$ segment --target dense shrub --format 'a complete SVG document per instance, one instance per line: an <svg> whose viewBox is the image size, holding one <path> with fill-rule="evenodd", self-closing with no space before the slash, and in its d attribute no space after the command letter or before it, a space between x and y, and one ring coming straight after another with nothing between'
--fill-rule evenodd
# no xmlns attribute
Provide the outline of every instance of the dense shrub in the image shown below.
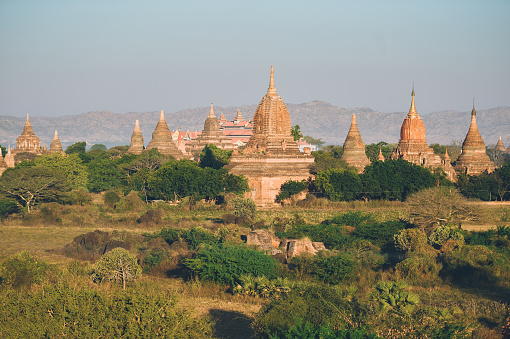
<svg viewBox="0 0 510 339"><path fill-rule="evenodd" d="M420 301L418 295L404 290L408 287L405 282L401 281L394 282L390 281L382 281L375 286L373 291L370 296L371 300L376 302L381 313L391 312L401 316L410 315L413 311Z"/></svg>
<svg viewBox="0 0 510 339"><path fill-rule="evenodd" d="M321 324L314 326L309 322L292 326L288 329L279 329L267 335L271 339L375 339L382 338L375 334L363 329L335 329L331 326L327 324Z"/></svg>
<svg viewBox="0 0 510 339"><path fill-rule="evenodd" d="M104 202L107 206L112 207L117 203L119 202L121 198L120 197L116 192L112 191L109 191L105 193L103 198L104 200Z"/></svg>
<svg viewBox="0 0 510 339"><path fill-rule="evenodd" d="M443 267L442 264L438 263L436 258L434 257L423 255L413 255L397 264L395 267L395 273L398 278L409 282L415 285L428 286L435 284L439 279L439 273Z"/></svg>
<svg viewBox="0 0 510 339"><path fill-rule="evenodd" d="M341 225L345 225L354 227L358 227L364 224L371 224L375 222L372 215L368 213L366 213L359 211L354 211L341 214L336 216L331 219L331 222L337 224Z"/></svg>
<svg viewBox="0 0 510 339"><path fill-rule="evenodd" d="M173 295L155 289L140 285L135 288L120 292L114 290L107 293L85 286L76 289L75 284L59 283L41 289L19 292L11 290L1 291L0 316L2 323L0 330L0 338L58 338L62 337L83 338L210 338L212 334L212 326L208 321L191 315L188 311L176 308L176 302Z"/></svg>
<svg viewBox="0 0 510 339"><path fill-rule="evenodd" d="M35 283L40 283L47 273L49 268L48 264L38 259L35 255L28 252L28 251L24 251L16 255L3 261L0 267L0 284L15 287L13 288L29 287Z"/></svg>
<svg viewBox="0 0 510 339"><path fill-rule="evenodd" d="M219 242L217 238L212 234L208 232L204 229L199 227L194 227L187 230L181 231L180 235L182 239L184 239L188 245L191 250L195 250L202 244L207 244L211 245Z"/></svg>
<svg viewBox="0 0 510 339"><path fill-rule="evenodd" d="M105 281L113 281L122 284L124 289L125 289L127 283L141 277L142 269L138 263L136 257L132 255L124 248L117 247L102 256L100 260L94 265L90 273L91 279L95 282L99 283Z"/></svg>
<svg viewBox="0 0 510 339"><path fill-rule="evenodd" d="M0 220L6 218L10 215L19 212L19 205L14 201L6 199L2 199L4 200L0 200Z"/></svg>
<svg viewBox="0 0 510 339"><path fill-rule="evenodd" d="M253 326L259 335L265 332L268 333L284 333L294 327L298 327L308 323L314 327L319 327L328 324L333 328L344 328L347 324L357 326L362 325L366 317L366 311L355 299L349 300L341 295L336 288L319 285L310 285L299 288L294 288L289 294L277 299L274 299L269 303L263 306L256 318Z"/></svg>
<svg viewBox="0 0 510 339"><path fill-rule="evenodd" d="M394 239L395 247L399 250L405 252L409 257L412 252L419 253L428 252L429 248L432 249L427 243L427 236L422 230L415 228L411 229L405 229L401 230L398 234L394 235Z"/></svg>
<svg viewBox="0 0 510 339"><path fill-rule="evenodd" d="M351 256L345 253L340 253L333 256L319 256L315 258L313 265L313 269L314 273L318 278L327 283L332 284L337 284L344 280L351 278L353 274L355 266L355 263Z"/></svg>
<svg viewBox="0 0 510 339"><path fill-rule="evenodd" d="M270 279L276 278L277 266L276 260L266 255L261 252L244 246L240 246L225 244L219 244L203 248L191 259L186 259L184 263L187 268L201 279L230 285L232 288L236 284L240 276L244 274L251 274L255 276L265 276Z"/></svg>
<svg viewBox="0 0 510 339"><path fill-rule="evenodd" d="M402 220L390 220L392 221L381 222L383 223L362 224L356 227L356 229L353 234L356 237L369 240L373 244L379 247L389 247L393 245L394 236L400 231L404 229L408 226L408 223Z"/></svg>
<svg viewBox="0 0 510 339"><path fill-rule="evenodd" d="M236 197L234 198L228 202L228 206L229 204L233 210L235 215L241 217L243 217L254 218L256 210L256 206L255 202L251 199L245 199L241 197Z"/></svg>
<svg viewBox="0 0 510 339"><path fill-rule="evenodd" d="M464 236L460 233L458 229L454 229L447 225L441 226L437 228L429 235L428 240L429 244L437 248L441 248L448 240L452 240L460 244L464 244Z"/></svg>

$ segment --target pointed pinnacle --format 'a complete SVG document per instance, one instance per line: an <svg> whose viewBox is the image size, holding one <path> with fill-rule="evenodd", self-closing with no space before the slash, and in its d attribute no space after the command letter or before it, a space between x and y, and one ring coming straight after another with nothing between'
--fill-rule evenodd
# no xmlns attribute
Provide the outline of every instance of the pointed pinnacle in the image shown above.
<svg viewBox="0 0 510 339"><path fill-rule="evenodd" d="M274 74L273 65L271 65L271 69L270 82L267 94L269 96L277 96L277 94L274 81Z"/></svg>

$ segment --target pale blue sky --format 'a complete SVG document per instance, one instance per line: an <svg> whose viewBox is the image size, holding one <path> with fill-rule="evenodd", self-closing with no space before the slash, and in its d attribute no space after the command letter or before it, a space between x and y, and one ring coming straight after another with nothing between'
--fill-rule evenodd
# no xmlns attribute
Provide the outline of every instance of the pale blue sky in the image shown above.
<svg viewBox="0 0 510 339"><path fill-rule="evenodd" d="M0 0L0 115L39 115L56 116L108 109L116 113L153 111L163 109L168 112L214 104L220 106L235 106L258 103L267 90L270 66L274 64L277 91L287 103L301 103L313 100L322 100L344 108L367 107L384 112L408 111L411 88L415 82L417 110L422 114L443 110L469 111L474 96L478 110L510 104L510 0L372 1L150 1Z"/></svg>

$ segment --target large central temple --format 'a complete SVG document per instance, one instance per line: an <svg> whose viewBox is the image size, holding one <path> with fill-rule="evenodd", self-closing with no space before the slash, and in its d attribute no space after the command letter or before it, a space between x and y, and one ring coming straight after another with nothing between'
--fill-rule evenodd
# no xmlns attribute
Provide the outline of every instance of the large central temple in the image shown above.
<svg viewBox="0 0 510 339"><path fill-rule="evenodd" d="M271 71L269 87L267 93L260 102L255 112L253 120L253 134L241 154L235 151L227 167L232 174L248 177L250 190L245 196L252 199L260 206L270 206L275 204L275 200L282 184L289 180L301 181L308 180L311 176L309 172L314 160L308 148L304 154L300 152L299 148L291 133L291 124L290 115L286 106L282 99L277 93L275 88L273 67L271 65Z"/></svg>

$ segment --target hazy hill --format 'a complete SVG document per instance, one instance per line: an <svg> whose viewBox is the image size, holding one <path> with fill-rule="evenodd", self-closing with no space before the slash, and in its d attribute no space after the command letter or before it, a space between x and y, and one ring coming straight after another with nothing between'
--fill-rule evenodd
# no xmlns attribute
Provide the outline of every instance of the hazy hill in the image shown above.
<svg viewBox="0 0 510 339"><path fill-rule="evenodd" d="M369 108L359 108L349 109L336 107L320 100L301 104L287 104L293 125L299 124L304 134L323 139L328 144L343 144L350 125L352 113L356 113L359 130L366 144L384 141L391 143L398 142L401 124L407 112L385 113L374 111ZM159 118L159 112L131 113L120 114L107 111L99 111L61 117L30 117L34 132L48 148L56 128L64 147L78 141L87 141L89 146L96 143L102 143L108 146L129 144L135 121L139 119L146 146L150 142L153 130ZM470 112L443 111L426 114L421 114L427 130L427 142L432 143L449 144L453 141L463 141L470 124ZM495 144L501 134L506 147L510 142L510 107L506 106L477 111L478 127L487 145ZM209 107L201 107L172 113L166 112L165 117L170 130L202 130L204 122L209 112ZM0 144L5 146L9 144L14 145L16 139L22 132L25 119L8 116L0 116ZM222 112L228 120L234 118L238 107L214 107L217 118ZM246 119L252 118L257 105L240 106L239 108Z"/></svg>

